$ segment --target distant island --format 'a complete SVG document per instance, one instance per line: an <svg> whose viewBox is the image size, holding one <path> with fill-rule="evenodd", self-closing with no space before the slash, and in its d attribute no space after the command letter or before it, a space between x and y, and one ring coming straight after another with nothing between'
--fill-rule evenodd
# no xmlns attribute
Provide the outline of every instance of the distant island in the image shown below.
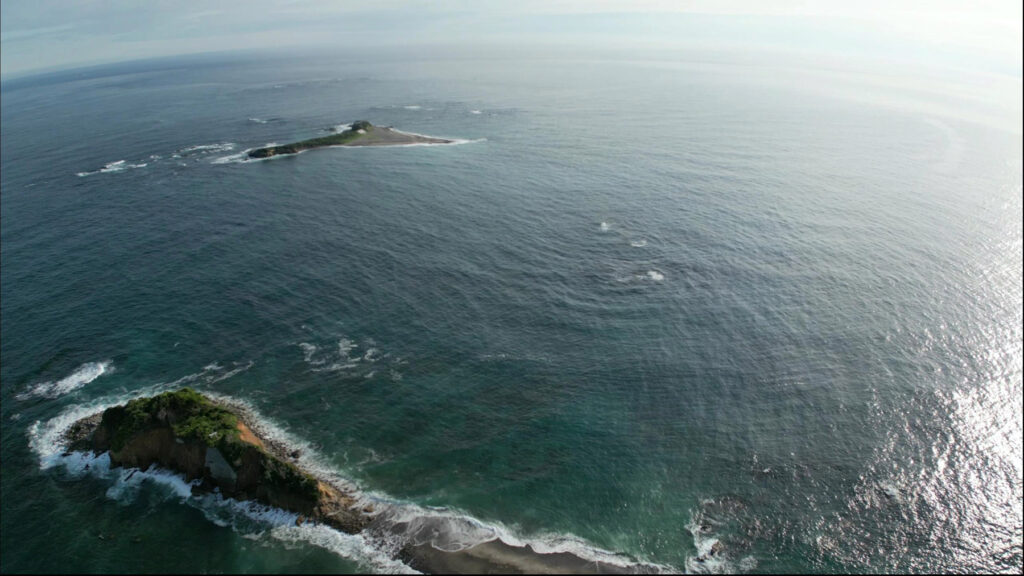
<svg viewBox="0 0 1024 576"><path fill-rule="evenodd" d="M273 146L255 149L248 152L248 157L252 159L262 159L279 155L294 154L310 149L332 146L388 146L418 144L451 144L456 141L425 136L398 131L390 127L378 127L365 120L360 120L352 123L348 129L333 135L310 139L278 146Z"/></svg>
<svg viewBox="0 0 1024 576"><path fill-rule="evenodd" d="M301 450L260 434L261 426L243 409L185 388L115 406L77 421L63 435L68 452L108 453L112 466L145 470L153 464L179 473L193 483L192 493L219 491L224 497L255 501L297 514L296 524L324 524L346 533L401 531L407 526L401 522L388 525L387 515L378 518L374 505L299 466ZM414 569L430 573L610 573L655 571L653 566L638 565L629 568L600 561L588 560L569 552L541 553L528 546L511 545L499 540L489 540L458 551L442 551L426 543L408 542L397 551L397 557Z"/></svg>

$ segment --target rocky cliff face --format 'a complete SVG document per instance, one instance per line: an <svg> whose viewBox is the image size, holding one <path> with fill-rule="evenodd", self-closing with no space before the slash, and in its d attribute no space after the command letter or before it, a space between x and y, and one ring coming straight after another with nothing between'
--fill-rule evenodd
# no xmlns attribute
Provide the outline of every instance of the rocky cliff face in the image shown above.
<svg viewBox="0 0 1024 576"><path fill-rule="evenodd" d="M287 460L285 456L273 454L232 411L215 403L190 388L135 400L123 405L107 409L101 417L82 420L71 429L72 449L109 452L112 465L146 468L153 464L180 472L189 480L202 479L199 489L219 488L225 496L243 500L255 500L323 522L350 533L361 531L370 520L354 508L356 503L351 497L334 487L319 481Z"/></svg>

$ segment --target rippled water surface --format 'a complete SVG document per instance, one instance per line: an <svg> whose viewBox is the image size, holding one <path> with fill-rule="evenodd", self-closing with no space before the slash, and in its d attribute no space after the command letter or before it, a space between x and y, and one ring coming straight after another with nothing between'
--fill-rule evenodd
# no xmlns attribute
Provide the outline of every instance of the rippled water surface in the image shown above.
<svg viewBox="0 0 1024 576"><path fill-rule="evenodd" d="M1020 128L977 101L958 102L940 86L894 96L878 83L805 72L719 64L537 60L382 60L322 58L289 61L186 61L91 70L36 80L4 81L2 104L2 550L3 571L400 571L395 542L298 527L282 512L192 496L179 478L157 470L135 475L60 455L53 436L76 416L135 396L185 385L245 402L282 438L305 447L309 465L354 483L364 494L443 525L434 545L454 548L490 538L654 564L673 571L855 572L1020 571L1022 563L1022 153ZM450 146L317 150L264 162L240 161L248 148L312 137L356 119L465 142Z"/></svg>

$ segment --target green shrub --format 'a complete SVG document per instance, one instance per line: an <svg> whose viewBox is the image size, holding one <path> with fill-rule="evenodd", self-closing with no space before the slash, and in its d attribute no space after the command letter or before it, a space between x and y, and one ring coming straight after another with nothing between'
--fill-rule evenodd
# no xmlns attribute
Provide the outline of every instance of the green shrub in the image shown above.
<svg viewBox="0 0 1024 576"><path fill-rule="evenodd" d="M214 445L224 440L230 441L238 438L238 418L229 411L214 404L199 393L189 388L184 388L178 391L168 392L152 397L133 400L122 406L110 408L104 413L102 422L112 433L111 448L115 451L120 451L131 438L148 429L170 425L175 435L185 440L192 440Z"/></svg>

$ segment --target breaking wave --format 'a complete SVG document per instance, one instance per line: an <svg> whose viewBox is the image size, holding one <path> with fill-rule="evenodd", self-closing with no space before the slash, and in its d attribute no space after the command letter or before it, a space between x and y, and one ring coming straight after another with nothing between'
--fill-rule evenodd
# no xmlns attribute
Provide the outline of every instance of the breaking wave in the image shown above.
<svg viewBox="0 0 1024 576"><path fill-rule="evenodd" d="M515 547L528 547L541 554L569 553L588 561L605 563L629 570L673 572L671 567L641 562L624 555L599 548L571 534L547 534L524 536L497 522L484 522L458 510L424 507L372 492L362 491L324 458L312 444L294 436L271 420L264 417L247 401L206 391L207 395L238 410L259 436L272 443L278 443L297 453L299 465L323 481L354 494L359 506L373 506L371 526L358 535L346 534L324 525L312 523L299 524L296 514L254 502L225 498L216 491L209 494L193 494L192 485L183 476L168 470L152 467L147 470L111 468L108 454L97 455L66 451L65 432L78 420L130 400L175 388L182 383L201 379L204 374L224 371L214 364L197 373L167 384L160 384L70 407L48 421L36 421L28 430L30 448L38 455L41 469L61 467L74 478L88 474L110 481L106 497L116 500L132 499L147 484L166 491L168 498L175 498L202 511L211 522L228 527L251 539L271 538L279 541L308 544L322 548L354 561L369 570L382 573L416 573L397 558L398 552L407 546L428 545L440 551L454 552L496 540ZM354 350L355 346L339 343L339 349Z"/></svg>
<svg viewBox="0 0 1024 576"><path fill-rule="evenodd" d="M144 162L136 163L129 163L125 160L119 160L117 161L108 163L98 170L92 171L79 172L75 175L79 177L84 177L96 174L105 173L114 173L123 172L128 170L146 167L149 164Z"/></svg>
<svg viewBox="0 0 1024 576"><path fill-rule="evenodd" d="M26 400L33 397L57 398L80 388L90 383L105 374L113 371L113 363L109 360L98 362L89 362L81 365L71 374L59 380L43 382L34 385L27 390L14 396L19 400Z"/></svg>

